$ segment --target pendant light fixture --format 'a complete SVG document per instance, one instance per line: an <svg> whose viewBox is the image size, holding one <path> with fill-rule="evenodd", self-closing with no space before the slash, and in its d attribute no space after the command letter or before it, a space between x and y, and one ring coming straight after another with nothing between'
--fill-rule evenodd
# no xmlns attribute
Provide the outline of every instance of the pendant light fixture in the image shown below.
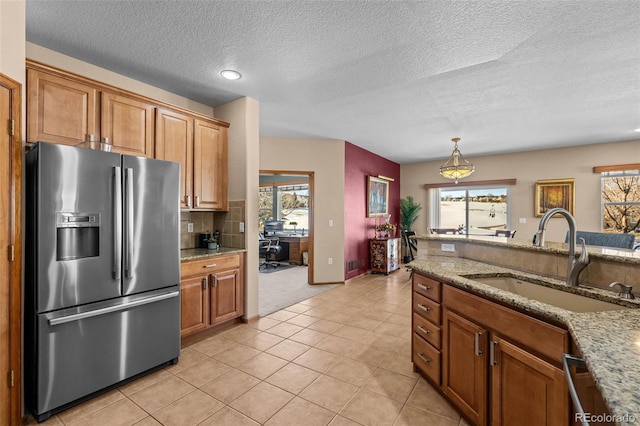
<svg viewBox="0 0 640 426"><path fill-rule="evenodd" d="M458 148L458 143L461 139L456 137L452 139L455 145L452 153L449 159L440 167L439 172L443 177L450 179L454 179L457 185L458 180L466 177L473 173L475 169L474 165L465 160Z"/></svg>

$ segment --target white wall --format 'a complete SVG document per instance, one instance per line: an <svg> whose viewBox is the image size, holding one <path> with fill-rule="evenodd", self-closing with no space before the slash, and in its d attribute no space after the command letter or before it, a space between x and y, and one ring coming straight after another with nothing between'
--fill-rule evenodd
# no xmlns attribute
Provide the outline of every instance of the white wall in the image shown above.
<svg viewBox="0 0 640 426"><path fill-rule="evenodd" d="M314 238L314 283L329 283L344 282L344 190L345 142L340 140L260 137L260 170L308 172L314 172L313 226ZM328 265L328 258L333 258L333 265ZM333 220L333 227L328 226L329 220ZM254 194L257 200L257 185Z"/></svg>
<svg viewBox="0 0 640 426"><path fill-rule="evenodd" d="M251 318L257 316L259 312L258 293L258 255L257 242L258 226L257 222L258 208L257 189L259 185L259 159L256 154L259 149L259 104L256 100L246 97L215 107L216 117L231 123L229 130L229 200L245 200L245 247L247 248L245 274L245 318Z"/></svg>
<svg viewBox="0 0 640 426"><path fill-rule="evenodd" d="M575 178L575 210L574 215L579 229L587 231L601 231L600 175L592 172L594 166L640 163L640 140L628 142L596 144L565 148L471 158L465 158L476 165L476 172L465 181L475 181L516 178L518 183L511 188L511 205L510 214L511 228L517 230L516 239L531 239L536 230L539 219L534 216L534 189L536 180L552 179ZM401 165L401 197L412 196L424 206L414 228L417 233L426 233L428 228L427 215L428 208L427 193L424 184L446 182L437 172L443 161ZM563 241L568 228L565 219L552 219L548 225L547 241ZM524 218L527 224L519 224L519 218ZM459 185L464 185L465 180L461 180Z"/></svg>

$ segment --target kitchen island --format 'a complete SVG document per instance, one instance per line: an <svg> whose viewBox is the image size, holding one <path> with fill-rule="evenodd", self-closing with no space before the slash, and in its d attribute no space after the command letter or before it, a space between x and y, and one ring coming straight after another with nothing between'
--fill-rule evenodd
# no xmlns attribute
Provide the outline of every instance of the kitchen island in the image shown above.
<svg viewBox="0 0 640 426"><path fill-rule="evenodd" d="M564 279L568 252L566 244L549 243L547 247L533 247L530 243L498 237L430 236L418 236L420 257L409 264L414 271L441 280L449 285L466 291L543 320L566 327L585 361L608 408L619 424L640 424L640 399L637 394L640 386L640 317L640 300L619 299L616 293L604 288L613 281L640 286L640 254L630 250L622 250L593 247L588 248L592 262L583 274L580 288L570 287L565 290L594 298L624 305L627 309L610 311L577 313L531 299L475 281L471 277L503 275L513 276L530 281L544 281L556 287L566 286Z"/></svg>

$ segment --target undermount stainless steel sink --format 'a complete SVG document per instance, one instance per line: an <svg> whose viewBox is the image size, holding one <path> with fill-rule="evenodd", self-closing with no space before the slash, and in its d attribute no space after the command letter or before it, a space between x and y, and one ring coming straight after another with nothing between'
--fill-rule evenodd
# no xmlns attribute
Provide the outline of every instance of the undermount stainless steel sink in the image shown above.
<svg viewBox="0 0 640 426"><path fill-rule="evenodd" d="M573 312L592 312L633 309L625 306L600 300L541 285L536 283L526 281L518 278L507 276L499 276L497 277L466 277L466 278L534 300L558 307Z"/></svg>

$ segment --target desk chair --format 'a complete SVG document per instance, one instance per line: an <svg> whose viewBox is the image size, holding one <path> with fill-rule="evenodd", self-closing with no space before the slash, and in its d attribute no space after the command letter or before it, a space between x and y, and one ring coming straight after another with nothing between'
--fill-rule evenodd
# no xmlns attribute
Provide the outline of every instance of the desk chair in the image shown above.
<svg viewBox="0 0 640 426"><path fill-rule="evenodd" d="M635 238L634 234L605 233L582 231L577 231L576 239L579 243L580 238L585 238L585 245L599 246L616 248L633 249ZM569 233L568 230L565 239L565 243L569 243Z"/></svg>
<svg viewBox="0 0 640 426"><path fill-rule="evenodd" d="M275 256L280 252L282 248L279 244L279 240L276 238L269 239L264 237L260 232L259 235L258 243L259 247L259 257L264 257L265 261L259 264L259 269L263 268L267 268L270 266L276 268L280 263L275 260Z"/></svg>
<svg viewBox="0 0 640 426"><path fill-rule="evenodd" d="M411 261L415 259L414 253L414 249L417 253L417 246L415 240L408 238L417 234L413 231L409 231L401 230L403 241L408 250Z"/></svg>
<svg viewBox="0 0 640 426"><path fill-rule="evenodd" d="M505 229L501 230L495 230L495 232L494 236L503 236L509 238L513 238L516 232L515 230L510 230Z"/></svg>
<svg viewBox="0 0 640 426"><path fill-rule="evenodd" d="M413 261L415 258L414 253L414 249L417 253L417 246L416 241L408 238L417 234L413 231L408 231L402 230L401 232L404 243L407 248L409 253L410 261ZM413 276L413 268L407 264L406 269L410 273L409 279L412 280Z"/></svg>

